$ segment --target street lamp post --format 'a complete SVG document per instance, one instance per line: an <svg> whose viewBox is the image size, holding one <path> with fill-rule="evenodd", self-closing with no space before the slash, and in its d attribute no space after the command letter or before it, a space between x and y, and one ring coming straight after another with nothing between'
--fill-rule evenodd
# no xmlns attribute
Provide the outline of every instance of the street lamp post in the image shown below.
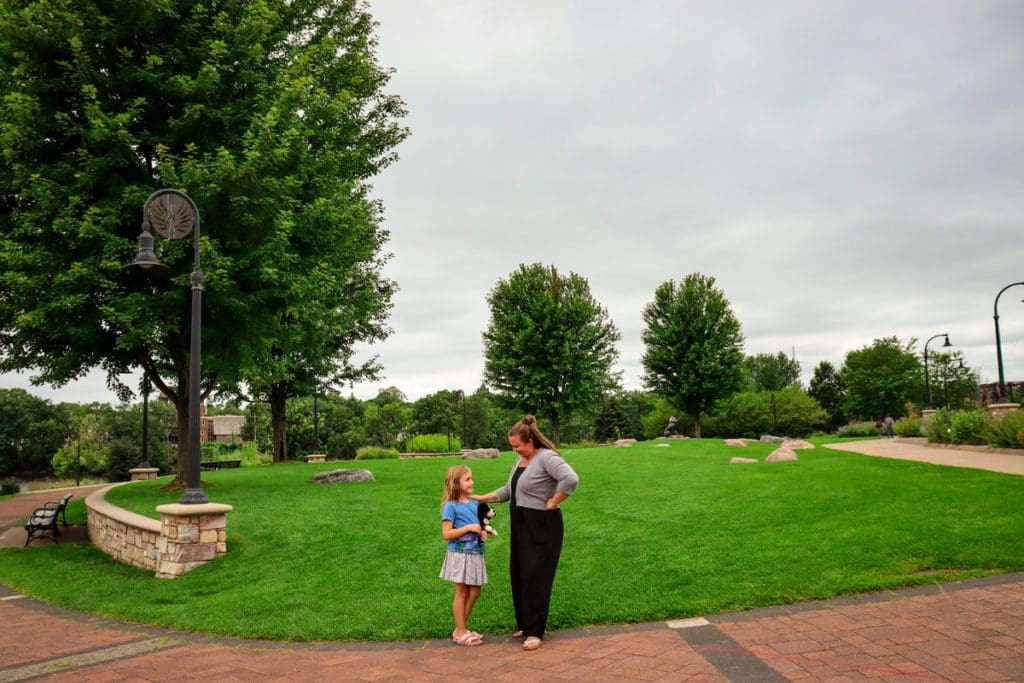
<svg viewBox="0 0 1024 683"><path fill-rule="evenodd" d="M1004 402L1006 392L1003 363L1001 348L998 307L999 298L1005 291L1011 287L1019 285L1024 285L1024 282L1016 282L1002 288L996 296L994 304L994 319L998 372L999 382L998 386L999 390L999 400Z"/></svg>
<svg viewBox="0 0 1024 683"><path fill-rule="evenodd" d="M143 213L142 232L138 238L139 250L135 258L129 265L147 270L156 268L163 269L168 268L157 259L153 250L154 239L150 231L151 227L167 239L182 239L194 233L194 267L189 280L192 292L191 311L189 394L189 430L187 487L179 502L183 504L206 504L208 500L201 488L200 471L200 418L199 414L201 363L201 312L204 275L200 267L200 214L193 200L185 193L171 189L161 189L151 194L144 204Z"/></svg>
<svg viewBox="0 0 1024 683"><path fill-rule="evenodd" d="M931 395L928 368L928 344L935 339L941 337L945 337L945 340L942 346L945 348L954 346L949 341L947 333L940 333L929 338L926 342L924 348L924 362L926 389L926 394L925 409L931 409Z"/></svg>
<svg viewBox="0 0 1024 683"><path fill-rule="evenodd" d="M315 453L320 454L320 445L318 427L318 387L314 387L314 429Z"/></svg>

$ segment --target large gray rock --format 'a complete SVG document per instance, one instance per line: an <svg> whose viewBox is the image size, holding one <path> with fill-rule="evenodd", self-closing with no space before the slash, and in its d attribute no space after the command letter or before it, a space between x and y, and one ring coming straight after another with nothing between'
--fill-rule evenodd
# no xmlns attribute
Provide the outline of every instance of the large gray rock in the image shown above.
<svg viewBox="0 0 1024 683"><path fill-rule="evenodd" d="M312 479L313 483L343 483L363 481L374 481L374 477L370 471L365 469L339 469L314 475Z"/></svg>
<svg viewBox="0 0 1024 683"><path fill-rule="evenodd" d="M747 442L742 439L725 439L725 444L729 446L740 447L747 447Z"/></svg>
<svg viewBox="0 0 1024 683"><path fill-rule="evenodd" d="M670 446L669 444L665 443L662 443L658 444L654 447L665 448L669 448Z"/></svg>
<svg viewBox="0 0 1024 683"><path fill-rule="evenodd" d="M774 450L771 454L765 458L765 462L779 462L794 461L798 460L797 455L792 451L784 447Z"/></svg>
<svg viewBox="0 0 1024 683"><path fill-rule="evenodd" d="M615 446L630 446L638 441L634 438L626 438L624 439L619 439L615 441Z"/></svg>
<svg viewBox="0 0 1024 683"><path fill-rule="evenodd" d="M747 464L758 463L759 461L753 458L733 457L730 461L731 464Z"/></svg>
<svg viewBox="0 0 1024 683"><path fill-rule="evenodd" d="M787 438L778 436L768 435L762 435L759 440L760 442L764 443L781 444L785 442Z"/></svg>
<svg viewBox="0 0 1024 683"><path fill-rule="evenodd" d="M461 459L491 459L498 458L500 454L499 450L494 448L480 448L478 449L471 450L462 454Z"/></svg>

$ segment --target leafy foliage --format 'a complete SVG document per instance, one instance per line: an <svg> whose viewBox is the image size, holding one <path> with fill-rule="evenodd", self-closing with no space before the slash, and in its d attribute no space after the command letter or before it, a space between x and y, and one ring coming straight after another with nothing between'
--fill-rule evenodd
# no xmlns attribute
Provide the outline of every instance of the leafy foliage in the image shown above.
<svg viewBox="0 0 1024 683"><path fill-rule="evenodd" d="M485 350L485 380L513 407L524 413L535 413L548 419L555 444L561 440L561 424L575 411L592 407L603 392L616 384L611 368L618 356L616 345L621 336L603 307L592 296L586 279L574 273L564 277L555 268L537 264L522 265L505 280L499 280L487 297L491 319L483 335Z"/></svg>
<svg viewBox="0 0 1024 683"><path fill-rule="evenodd" d="M844 406L846 395L846 388L841 376L832 363L823 360L816 367L808 389L808 395L815 399L826 413L827 419L824 427L825 431L833 432L846 423L846 416L844 410Z"/></svg>
<svg viewBox="0 0 1024 683"><path fill-rule="evenodd" d="M844 407L848 413L861 417L879 418L889 414L894 417L903 416L906 402L916 400L923 393L923 380L922 365L914 349L917 340L912 339L904 345L895 337L887 337L874 340L872 344L847 353L841 375L847 391Z"/></svg>
<svg viewBox="0 0 1024 683"><path fill-rule="evenodd" d="M674 405L680 406L694 418L695 436L701 437L701 415L710 411L717 401L730 395L739 388L742 380L743 342L740 325L722 291L715 287L715 278L695 273L686 276L680 284L670 279L656 288L654 300L644 308L643 316L646 327L642 335L646 348L642 359L645 384Z"/></svg>
<svg viewBox="0 0 1024 683"><path fill-rule="evenodd" d="M0 475L17 471L30 472L42 472L49 469L52 456L68 437L72 429L70 410L65 406L56 406L21 389L0 389Z"/></svg>
<svg viewBox="0 0 1024 683"><path fill-rule="evenodd" d="M825 422L826 415L816 401L796 386L791 386L780 391L740 392L729 397L714 414L714 434L718 436L755 438L768 433L800 437L809 435Z"/></svg>
<svg viewBox="0 0 1024 683"><path fill-rule="evenodd" d="M127 395L118 374L139 365L178 408L178 439L187 443L191 240L157 240L161 259L171 268L169 281L149 281L121 268L134 252L141 206L155 188L172 187L187 190L200 208L203 225L203 393L244 380L265 391L278 386L281 396L310 383L310 377L355 376L373 371L373 363L349 367L353 343L381 339L393 284L379 275L386 232L379 227L381 207L370 195L368 180L395 159L393 148L407 133L395 122L405 113L400 99L382 93L390 73L375 62L372 18L362 3L322 0L121 4L15 0L0 15L0 140L5 154L0 170L0 339L4 348L1 370L33 369L39 381L60 385L99 365L106 371L109 385Z"/></svg>
<svg viewBox="0 0 1024 683"><path fill-rule="evenodd" d="M357 460L382 459L394 459L399 457L399 453L396 449L390 448L385 448L369 446L358 449L355 458Z"/></svg>
<svg viewBox="0 0 1024 683"><path fill-rule="evenodd" d="M407 437L405 441L405 451L409 453L435 453L458 452L462 447L461 440L456 436L448 434L421 434Z"/></svg>
<svg viewBox="0 0 1024 683"><path fill-rule="evenodd" d="M787 356L782 352L775 354L762 353L746 357L744 362L755 391L780 391L785 388L799 383L800 375L800 364Z"/></svg>
<svg viewBox="0 0 1024 683"><path fill-rule="evenodd" d="M987 429L987 440L993 447L1006 448L1024 448L1024 410L1016 410L1010 413L991 420Z"/></svg>
<svg viewBox="0 0 1024 683"><path fill-rule="evenodd" d="M841 438L848 438L869 437L878 436L878 431L873 422L861 421L863 422L854 422L844 426L837 431L837 436Z"/></svg>
<svg viewBox="0 0 1024 683"><path fill-rule="evenodd" d="M897 437L919 437L923 435L922 426L922 420L920 416L915 417L908 417L897 420L894 424L894 431Z"/></svg>

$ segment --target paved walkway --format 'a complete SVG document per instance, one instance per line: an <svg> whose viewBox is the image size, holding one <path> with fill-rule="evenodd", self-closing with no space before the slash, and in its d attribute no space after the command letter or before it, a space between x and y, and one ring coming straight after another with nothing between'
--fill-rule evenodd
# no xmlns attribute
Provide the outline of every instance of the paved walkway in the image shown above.
<svg viewBox="0 0 1024 683"><path fill-rule="evenodd" d="M856 441L825 445L831 449L849 451L873 456L909 460L951 466L982 469L1011 474L1024 475L1024 454L979 451L966 449L925 446L920 439L905 440L897 438Z"/></svg>
<svg viewBox="0 0 1024 683"><path fill-rule="evenodd" d="M324 681L441 681L476 678L520 683L557 680L590 681L732 681L738 683L788 681L1024 681L1024 574L1011 574L955 583L677 621L554 632L539 651L526 653L509 637L487 637L485 646L463 649L443 640L402 643L281 643L216 637L126 623L62 609L18 594L0 582L0 682L39 679L59 681ZM12 509L33 506L22 497L0 501L0 523L7 524L19 514Z"/></svg>

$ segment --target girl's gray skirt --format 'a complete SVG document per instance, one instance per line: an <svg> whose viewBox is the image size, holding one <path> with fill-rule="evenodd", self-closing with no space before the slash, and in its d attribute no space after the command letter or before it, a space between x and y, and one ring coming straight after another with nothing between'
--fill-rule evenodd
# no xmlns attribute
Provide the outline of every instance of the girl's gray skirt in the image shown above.
<svg viewBox="0 0 1024 683"><path fill-rule="evenodd" d="M487 573L483 554L471 553L462 553L447 551L440 573L440 578L462 584L479 586L487 583Z"/></svg>

